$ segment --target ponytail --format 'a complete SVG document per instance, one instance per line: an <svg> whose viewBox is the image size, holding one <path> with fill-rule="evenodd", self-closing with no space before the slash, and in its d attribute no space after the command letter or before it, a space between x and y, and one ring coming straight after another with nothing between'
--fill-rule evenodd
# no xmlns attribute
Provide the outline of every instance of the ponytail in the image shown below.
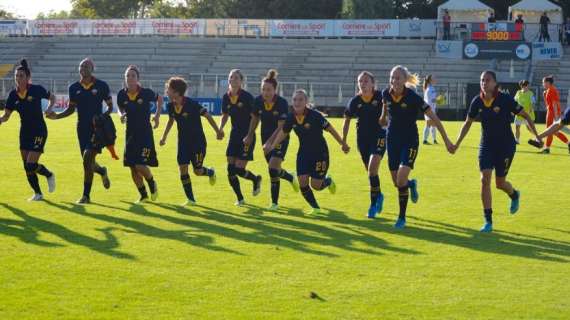
<svg viewBox="0 0 570 320"><path fill-rule="evenodd" d="M265 77L264 77L261 84L266 83L270 84L275 88L273 89L277 89L278 83L277 79L278 74L277 70L273 69L269 69Z"/></svg>
<svg viewBox="0 0 570 320"><path fill-rule="evenodd" d="M23 71L26 75L29 78L31 75L31 71L29 67L26 59L21 59L17 67L16 68L16 72L19 71Z"/></svg>
<svg viewBox="0 0 570 320"><path fill-rule="evenodd" d="M409 88L416 88L419 84L420 82L419 77L416 73L412 74L406 67L399 65L393 68L391 72L399 71L403 74L406 81L405 86Z"/></svg>

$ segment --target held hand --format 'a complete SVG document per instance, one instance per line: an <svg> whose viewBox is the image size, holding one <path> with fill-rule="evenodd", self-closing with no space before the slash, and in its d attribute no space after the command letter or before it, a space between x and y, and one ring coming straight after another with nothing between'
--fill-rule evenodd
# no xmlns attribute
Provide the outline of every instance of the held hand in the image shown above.
<svg viewBox="0 0 570 320"><path fill-rule="evenodd" d="M253 138L252 136L248 134L243 140L243 143L245 147L249 147L252 143L253 142Z"/></svg>
<svg viewBox="0 0 570 320"><path fill-rule="evenodd" d="M120 117L120 121L123 125L124 124L126 123L126 119L127 117L126 112L124 115L123 113Z"/></svg>
<svg viewBox="0 0 570 320"><path fill-rule="evenodd" d="M152 120L154 123L153 129L157 129L159 127L160 121L160 116L154 115L156 116L153 116Z"/></svg>
<svg viewBox="0 0 570 320"><path fill-rule="evenodd" d="M348 154L350 150L350 146L348 144L344 143L343 143L341 147L342 151L346 154Z"/></svg>
<svg viewBox="0 0 570 320"><path fill-rule="evenodd" d="M451 154L455 154L455 153L457 149L457 147L452 143L450 142L452 141L446 140L445 143L446 143L446 147L449 153Z"/></svg>
<svg viewBox="0 0 570 320"><path fill-rule="evenodd" d="M273 149L272 145L270 144L264 144L263 146L263 150L265 155L269 154Z"/></svg>
<svg viewBox="0 0 570 320"><path fill-rule="evenodd" d="M47 112L46 110L45 117L48 119L53 120L57 119L57 115L54 111L50 110L48 110Z"/></svg>
<svg viewBox="0 0 570 320"><path fill-rule="evenodd" d="M382 127L386 127L388 124L387 119L386 117L382 117L379 119L379 123Z"/></svg>
<svg viewBox="0 0 570 320"><path fill-rule="evenodd" d="M162 137L159 143L160 146L164 146L166 144L166 140L163 136L163 139Z"/></svg>
<svg viewBox="0 0 570 320"><path fill-rule="evenodd" d="M216 134L216 139L218 140L222 140L224 137L224 132L222 130L218 130Z"/></svg>

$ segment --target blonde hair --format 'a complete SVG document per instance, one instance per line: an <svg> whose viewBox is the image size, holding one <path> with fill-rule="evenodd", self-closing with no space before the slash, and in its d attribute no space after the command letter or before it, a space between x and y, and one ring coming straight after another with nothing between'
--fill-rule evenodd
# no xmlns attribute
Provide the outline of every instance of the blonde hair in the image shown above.
<svg viewBox="0 0 570 320"><path fill-rule="evenodd" d="M410 72L407 67L400 65L396 65L391 71L391 73L397 71L401 72L404 76L406 80L405 86L409 88L415 88L419 85L420 81L418 74Z"/></svg>
<svg viewBox="0 0 570 320"><path fill-rule="evenodd" d="M240 80L244 81L244 77L242 71L239 69L232 69L231 71L230 69L229 75L231 78L231 75L235 73L236 74L240 77Z"/></svg>
<svg viewBox="0 0 570 320"><path fill-rule="evenodd" d="M373 90L375 90L375 84L376 86L375 77L372 72L366 71L362 71L362 73L361 71L357 77L357 81L362 77L366 76L370 79L374 86ZM362 94L361 89L360 91L360 86L358 86L358 93L361 94Z"/></svg>
<svg viewBox="0 0 570 320"><path fill-rule="evenodd" d="M265 83L268 83L272 85L273 85L274 89L277 89L278 85L278 83L277 78L278 74L277 70L273 69L270 69L262 80L262 86L264 82Z"/></svg>
<svg viewBox="0 0 570 320"><path fill-rule="evenodd" d="M430 74L426 76L423 83L423 89L424 91L428 89L428 88L432 83L432 77L434 77Z"/></svg>

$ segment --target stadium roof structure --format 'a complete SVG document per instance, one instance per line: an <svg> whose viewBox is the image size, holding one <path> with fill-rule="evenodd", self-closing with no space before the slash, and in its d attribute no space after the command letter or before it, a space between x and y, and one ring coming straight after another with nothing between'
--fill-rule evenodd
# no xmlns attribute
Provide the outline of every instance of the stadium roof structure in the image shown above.
<svg viewBox="0 0 570 320"><path fill-rule="evenodd" d="M561 7L558 6L547 0L523 0L509 7L509 12L511 15L513 20L516 19L517 15L522 14L525 22L532 23L538 23L541 15L546 11L552 23L563 23L563 16Z"/></svg>
<svg viewBox="0 0 570 320"><path fill-rule="evenodd" d="M441 20L443 16L444 10L448 10L453 22L479 22L486 21L490 13L495 11L492 8L479 1L475 0L449 0L438 7L438 20Z"/></svg>

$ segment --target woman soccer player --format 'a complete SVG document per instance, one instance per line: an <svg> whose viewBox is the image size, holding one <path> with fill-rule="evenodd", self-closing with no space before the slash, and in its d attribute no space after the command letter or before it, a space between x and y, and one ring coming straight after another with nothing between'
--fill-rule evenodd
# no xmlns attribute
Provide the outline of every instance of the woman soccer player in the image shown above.
<svg viewBox="0 0 570 320"><path fill-rule="evenodd" d="M151 195L152 201L156 201L158 194L157 186L149 167L157 167L158 163L154 141L153 130L150 121L151 107L151 103L156 103L157 108L153 120L155 130L159 125L159 120L163 103L162 97L151 90L146 88L142 88L139 82L140 72L136 66L130 64L125 71L125 83L126 87L120 90L117 95L117 102L122 123L126 122L126 139L124 157L124 166L129 167L133 181L137 188L140 194L140 198L137 203L148 202L148 196L144 182L146 179Z"/></svg>
<svg viewBox="0 0 570 320"><path fill-rule="evenodd" d="M261 87L262 94L255 99L254 104L254 112L252 117L248 135L244 139L244 145L249 146L253 141L257 125L261 120L261 137L263 145L271 144L283 126L288 114L288 102L282 97L276 94L278 84L277 79L277 71L272 69L268 71L266 77L262 80ZM289 140L287 136L271 153L265 155L269 170L269 175L271 179L271 201L270 210L277 210L280 188L280 179L284 179L290 183L295 191L299 192L299 185L297 180L294 175L282 169L281 165L284 160L288 148Z"/></svg>
<svg viewBox="0 0 570 320"><path fill-rule="evenodd" d="M102 178L103 185L105 189L110 189L110 181L106 168L99 165L96 161L97 154L101 153L101 148L94 145L92 139L94 134L93 125L93 120L94 116L102 114L102 104L104 101L107 106L105 114L110 114L113 109L113 102L111 96L109 87L106 82L95 78L93 75L94 69L94 64L91 59L87 58L80 62L79 67L80 80L72 84L69 88L69 105L64 111L58 114L50 112L46 115L50 119L60 119L65 118L74 113L76 109L78 114L77 133L83 162L84 176L84 183L83 196L76 202L79 204L86 204L90 203L90 195L94 173L99 174Z"/></svg>
<svg viewBox="0 0 570 320"><path fill-rule="evenodd" d="M493 170L495 170L495 179L496 187L506 193L511 199L510 211L513 215L519 210L520 193L506 179L516 151L516 145L511 126L512 114L519 115L525 119L532 133L537 136L533 120L515 100L508 95L498 91L495 72L485 70L481 75L480 81L481 93L472 100L467 117L461 129L459 136L455 145L455 150L459 147L476 117L480 115L482 127L482 136L479 151L479 165L482 183L481 194L484 212L485 223L481 230L483 232L491 232L493 228L492 211L491 179Z"/></svg>
<svg viewBox="0 0 570 320"><path fill-rule="evenodd" d="M536 100L532 91L528 89L529 83L527 80L522 80L518 83L520 88L515 95L514 99L518 104L522 106L524 111L530 116L533 121L535 121L535 116L533 106ZM523 124L528 128L529 127L526 121L520 115L516 115L514 120L515 126L515 138L516 144L520 144L520 129Z"/></svg>
<svg viewBox="0 0 570 320"><path fill-rule="evenodd" d="M343 140L346 144L350 126L351 118L358 117L357 128L357 145L365 168L368 172L368 176L370 185L370 199L371 203L367 214L368 218L373 218L382 211L384 197L381 192L380 183L378 172L380 163L386 151L386 132L380 125L378 121L381 115L382 109L381 110L382 97L381 92L375 89L375 78L373 74L367 71L362 71L357 78L358 83L359 93L349 101L348 105L344 112L343 135Z"/></svg>
<svg viewBox="0 0 570 320"><path fill-rule="evenodd" d="M4 114L0 119L0 124L9 120L12 112L16 111L19 113L21 121L20 134L20 151L28 181L35 194L28 201L38 201L43 199L42 193L38 179L38 174L47 178L48 186L48 190L50 193L55 191L55 175L51 172L43 165L38 163L41 156L44 151L48 133L42 110L42 99L48 99L49 103L47 111L51 109L55 102L55 96L39 85L35 85L31 84L31 72L25 59L22 59L20 63L15 70L15 80L16 88L10 92L6 102Z"/></svg>
<svg viewBox="0 0 570 320"><path fill-rule="evenodd" d="M546 122L546 126L549 127L558 119L560 118L561 112L560 101L560 97L558 89L554 85L554 76L548 76L543 78L543 86L545 90L543 94L545 103L547 109ZM545 147L541 152L545 154L550 154L550 147L553 140L553 135L546 137L546 142ZM561 132L557 132L553 134L560 140L565 143L570 151L570 143L565 135Z"/></svg>
<svg viewBox="0 0 570 320"><path fill-rule="evenodd" d="M250 93L242 89L243 75L239 69L232 69L228 75L229 88L228 92L223 96L222 103L222 115L220 127L222 131L230 116L232 127L226 153L228 165L227 167L229 183L237 197L236 205L240 206L244 204L244 199L238 178L238 176L253 182L253 196L257 196L260 192L262 175L256 175L246 169L248 162L253 160L253 153L255 145L255 134L250 138L251 142L248 145L244 144L244 139L248 134L252 115L254 112L254 98Z"/></svg>
<svg viewBox="0 0 570 320"><path fill-rule="evenodd" d="M424 102L430 107L432 112L436 115L437 107L437 93L434 87L436 80L434 76L430 74L424 80L423 86L424 96ZM426 122L426 125L423 132L423 144L429 144L428 139L430 131L433 138L433 143L437 145L436 134L436 128L432 119L426 114L424 114L424 118Z"/></svg>
<svg viewBox="0 0 570 320"><path fill-rule="evenodd" d="M302 195L312 208L311 213L320 213L320 208L310 187L318 191L328 188L333 195L336 191L336 186L331 177L327 176L327 172L329 167L329 153L327 143L323 136L323 131L328 131L342 147L343 152L348 153L350 149L337 132L321 113L308 107L308 98L307 93L303 90L296 90L293 96L293 113L289 113L282 128L278 133L272 143L264 145L264 154L270 154L285 139L293 129L299 138L299 147L296 164L298 178Z"/></svg>
<svg viewBox="0 0 570 320"><path fill-rule="evenodd" d="M196 203L188 170L189 163L192 163L194 173L198 176L208 176L210 184L214 185L216 181L216 176L213 168L204 167L203 164L205 158L207 145L205 136L200 117L205 117L216 132L218 141L223 138L223 133L218 127L212 117L205 108L195 101L184 95L187 89L187 84L184 79L177 77L171 77L166 84L166 91L169 101L166 107L170 118L160 141L160 145L164 146L169 133L175 121L177 122L178 136L178 142L177 159L180 173L180 177L187 200L184 205L193 205Z"/></svg>
<svg viewBox="0 0 570 320"><path fill-rule="evenodd" d="M419 147L419 138L416 120L419 111L421 111L431 119L443 138L448 150L451 151L453 146L448 137L442 124L437 116L418 94L411 89L419 83L416 75L410 73L406 67L396 66L390 72L390 87L382 92L383 107L380 124L385 125L389 123L387 130L387 146L389 167L394 185L398 188L399 198L399 216L395 226L399 229L404 228L406 223L406 213L408 200L410 192L412 202L416 203L419 199L418 187L416 179L409 180L409 176L414 166Z"/></svg>

